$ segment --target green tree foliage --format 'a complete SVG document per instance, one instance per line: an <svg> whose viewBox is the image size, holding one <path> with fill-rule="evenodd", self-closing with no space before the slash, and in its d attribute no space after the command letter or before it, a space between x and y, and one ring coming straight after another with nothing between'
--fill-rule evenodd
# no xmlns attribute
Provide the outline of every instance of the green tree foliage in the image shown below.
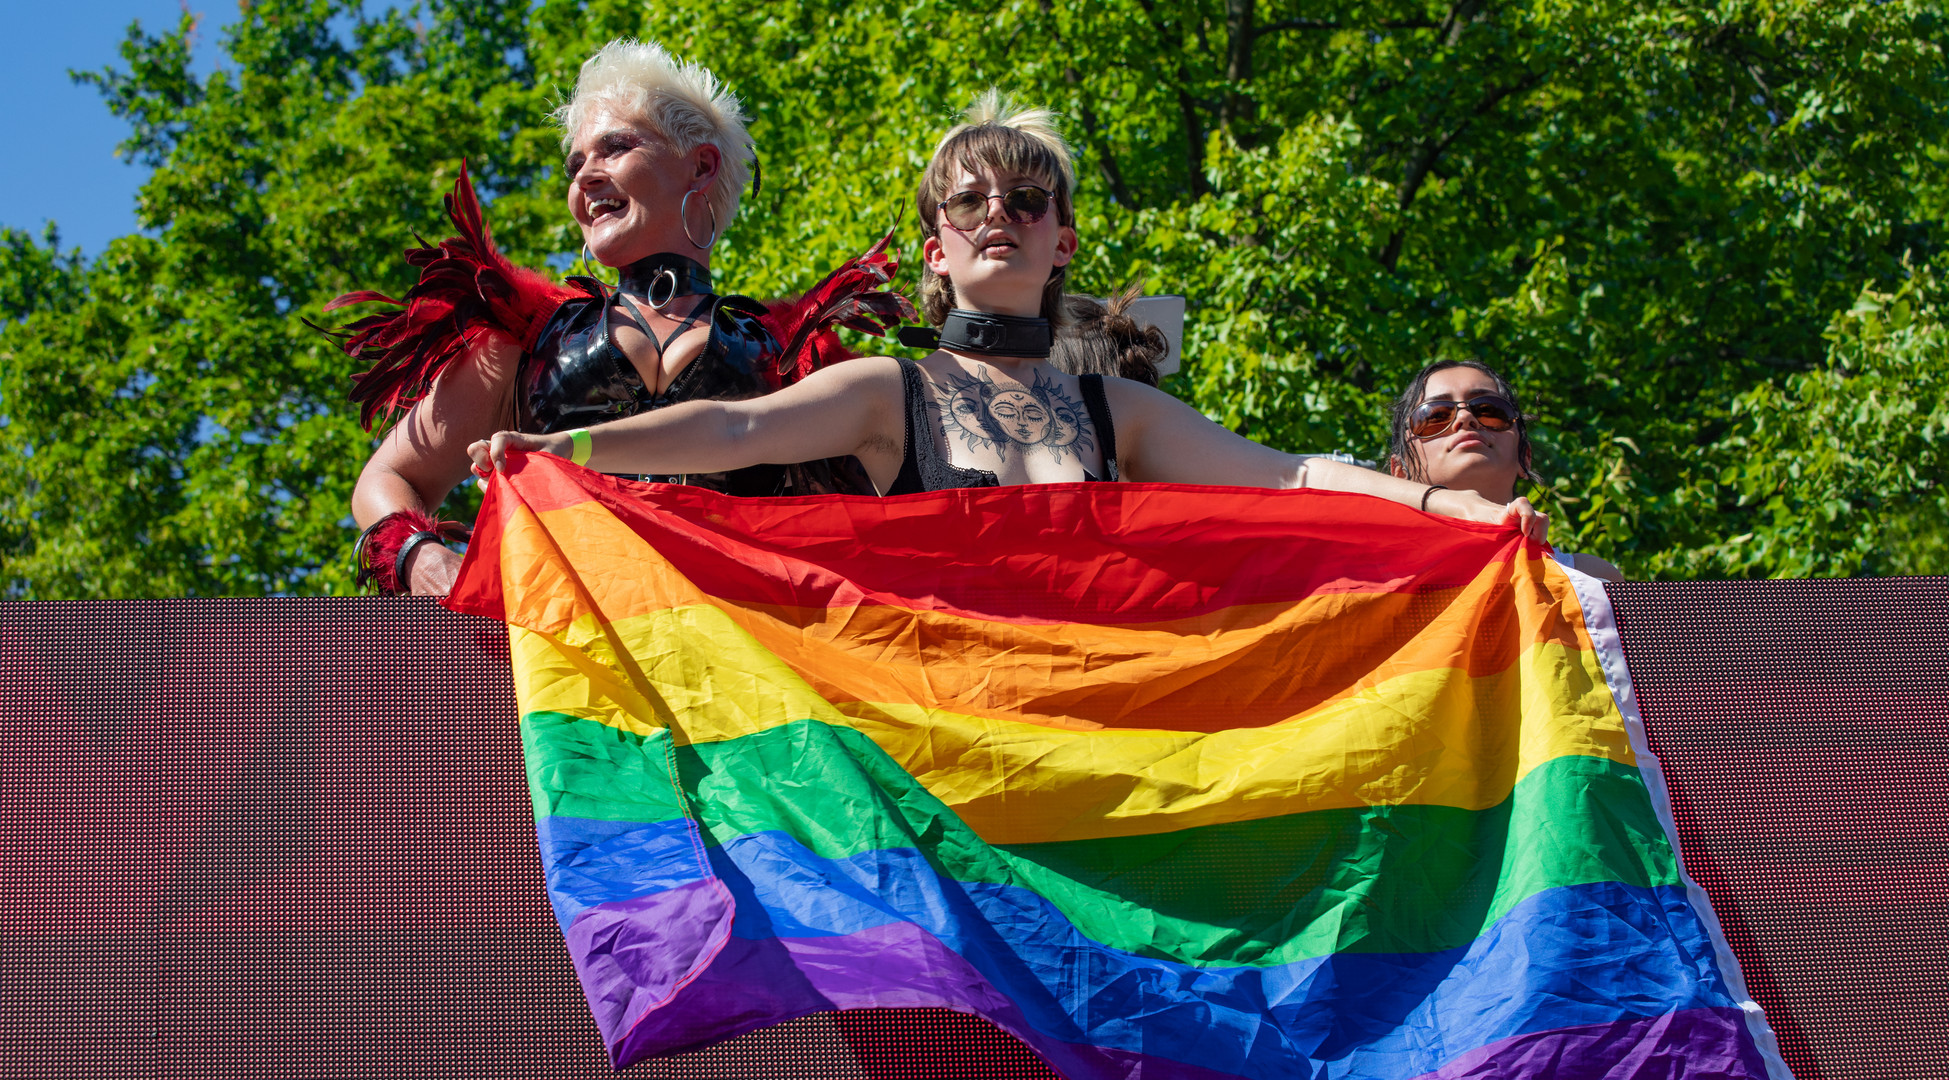
<svg viewBox="0 0 1949 1080"><path fill-rule="evenodd" d="M1867 288L1829 327L1830 362L1815 370L1756 384L1735 400L1733 432L1709 450L1718 473L1694 488L1741 507L1750 531L1694 548L1661 553L1660 566L1676 574L1696 573L1697 568L1792 575L1941 573L1949 563L1949 426L1949 328L1944 327L1939 276L1926 268L1904 279L1892 293Z"/></svg>
<svg viewBox="0 0 1949 1080"><path fill-rule="evenodd" d="M808 3L434 2L377 14L330 0L253 0L223 32L224 66L201 81L188 71L189 20L160 35L132 27L119 68L85 75L132 128L126 151L157 168L140 199L143 230L86 263L45 239L0 233L0 484L0 552L8 594L33 597L342 591L348 588L346 495L371 444L343 400L350 363L296 321L347 288L402 289L411 279L397 251L443 230L438 196L470 160L501 243L521 263L562 268L578 247L561 204L558 136L545 120L590 52L616 36L654 37L717 71L748 103L765 181L719 248L719 280L757 296L803 287L911 211L912 184L940 132L978 91L992 84L1060 109L1083 158L1076 288L1102 292L1133 278L1192 298L1185 373L1170 387L1231 427L1279 447L1384 454L1383 404L1428 359L1480 357L1512 376L1535 414L1555 536L1646 576L1751 576L1945 571L1944 340L1939 278L1949 72L1936 5L1908 0L1723 0L1713 3L1164 0Z"/></svg>

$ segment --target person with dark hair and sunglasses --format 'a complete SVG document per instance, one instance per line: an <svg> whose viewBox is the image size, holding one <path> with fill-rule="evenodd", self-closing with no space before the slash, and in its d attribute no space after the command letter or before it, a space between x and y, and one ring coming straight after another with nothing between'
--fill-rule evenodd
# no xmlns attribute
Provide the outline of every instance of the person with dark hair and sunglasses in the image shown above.
<svg viewBox="0 0 1949 1080"><path fill-rule="evenodd" d="M1389 467L1394 476L1435 487L1474 492L1491 501L1511 504L1529 501L1517 492L1519 482L1542 483L1534 470L1528 423L1512 385L1487 365L1473 361L1439 361L1423 368L1393 404ZM1621 571L1607 561L1591 555L1559 553L1560 560L1580 571L1608 581L1624 581Z"/></svg>
<svg viewBox="0 0 1949 1080"><path fill-rule="evenodd" d="M920 309L937 330L903 329L901 342L931 350L922 360L865 357L825 368L772 395L741 401L692 402L607 423L593 430L537 435L503 432L469 447L478 474L503 466L507 449L549 452L607 472L690 472L855 455L880 494L894 495L948 488L1113 480L1335 490L1370 494L1442 515L1516 526L1535 540L1544 541L1548 521L1524 500L1494 502L1473 492L1414 483L1353 465L1287 454L1245 439L1151 385L1097 373L1067 374L1048 363L1057 329L1065 321L1064 294L1067 267L1076 251L1072 160L1046 109L1014 107L992 91L937 145L915 195L924 237Z"/></svg>

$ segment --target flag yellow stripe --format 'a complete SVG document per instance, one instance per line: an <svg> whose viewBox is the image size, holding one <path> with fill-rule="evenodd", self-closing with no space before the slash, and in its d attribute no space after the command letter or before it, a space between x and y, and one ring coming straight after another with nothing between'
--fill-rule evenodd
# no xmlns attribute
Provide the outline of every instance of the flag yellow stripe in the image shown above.
<svg viewBox="0 0 1949 1080"><path fill-rule="evenodd" d="M1546 642L1531 647L1505 672L1477 677L1449 667L1402 674L1273 725L1206 732L1130 728L1082 730L1016 718L974 715L910 702L828 701L722 611L703 604L602 625L589 619L570 628L565 639L514 629L514 666L525 711L561 713L644 735L668 727L680 743L725 741L805 718L860 729L992 844L1147 834L1324 809L1401 804L1483 809L1503 802L1516 782L1547 760L1574 754L1634 764L1622 723L1592 653Z"/></svg>

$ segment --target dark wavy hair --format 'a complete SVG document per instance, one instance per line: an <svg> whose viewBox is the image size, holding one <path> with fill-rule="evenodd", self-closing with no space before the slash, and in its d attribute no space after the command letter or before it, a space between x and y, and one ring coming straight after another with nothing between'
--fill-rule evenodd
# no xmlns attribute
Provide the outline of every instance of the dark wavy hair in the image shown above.
<svg viewBox="0 0 1949 1080"><path fill-rule="evenodd" d="M1168 353L1169 341L1159 328L1141 323L1127 313L1141 294L1140 286L1132 285L1111 298L1107 305L1082 295L1065 295L1063 304L1067 320L1057 333L1049 361L1057 370L1076 375L1090 373L1125 378L1155 386L1159 383L1159 366Z"/></svg>
<svg viewBox="0 0 1949 1080"><path fill-rule="evenodd" d="M1543 482L1533 467L1533 452L1528 425L1532 417L1523 412L1522 403L1511 384L1492 368L1480 362L1447 360L1434 362L1422 368L1392 404L1390 455L1400 463L1408 478L1421 483L1428 483L1420 452L1420 442L1409 435L1408 426L1415 409L1422 403L1429 378L1440 371L1460 367L1473 369L1489 377L1495 385L1497 393L1508 399L1517 411L1518 459L1522 468L1521 477L1540 486Z"/></svg>

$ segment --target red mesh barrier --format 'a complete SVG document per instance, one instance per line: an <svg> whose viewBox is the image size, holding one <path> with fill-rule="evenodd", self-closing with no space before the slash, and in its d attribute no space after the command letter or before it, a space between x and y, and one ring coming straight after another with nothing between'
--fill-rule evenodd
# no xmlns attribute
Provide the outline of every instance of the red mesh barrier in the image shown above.
<svg viewBox="0 0 1949 1080"><path fill-rule="evenodd" d="M351 599L0 604L0 1028L0 1077L509 1078L613 1077L546 899L520 755L504 628L418 601ZM813 1016L689 1055L632 1068L628 1076L677 1080L1049 1079L1054 1075L1020 1043L983 1021L938 1009Z"/></svg>
<svg viewBox="0 0 1949 1080"><path fill-rule="evenodd" d="M1709 894L1755 999L1763 1005L1798 1080L1896 1080L1949 1077L1949 806L1949 578L1615 585L1609 588L1650 744L1665 768L1684 864Z"/></svg>
<svg viewBox="0 0 1949 1080"><path fill-rule="evenodd" d="M573 1078L612 1076L544 896L522 769L502 628L415 600L291 600L0 604L0 1076ZM1862 582L1628 586L1613 590L1650 737L1668 766L1687 863L1706 885L1801 1078L1945 1076L1941 1032L1949 1028L1943 917L1949 915L1946 668L1949 582ZM1023 1080L1053 1076L1016 1041L983 1022L934 1009L814 1016L704 1051L631 1069L629 1076L735 1080Z"/></svg>

